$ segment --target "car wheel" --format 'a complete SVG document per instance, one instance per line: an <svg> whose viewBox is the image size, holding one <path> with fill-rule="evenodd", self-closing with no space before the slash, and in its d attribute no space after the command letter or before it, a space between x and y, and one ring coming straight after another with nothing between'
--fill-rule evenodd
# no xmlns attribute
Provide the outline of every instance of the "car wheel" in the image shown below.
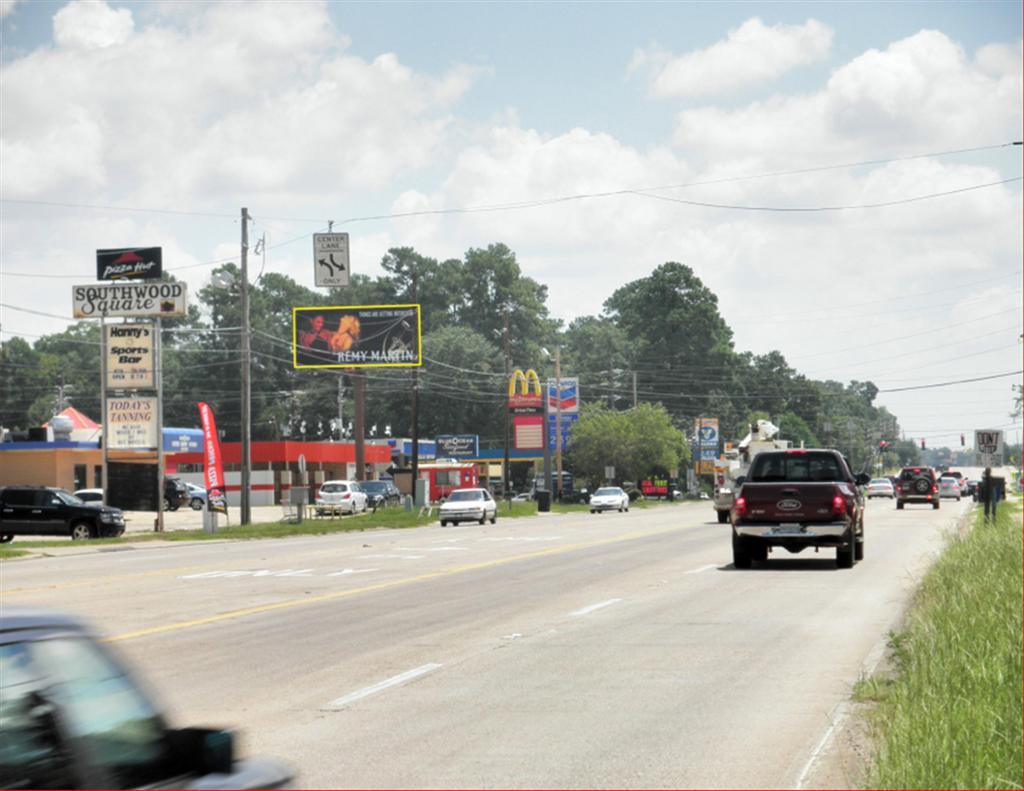
<svg viewBox="0 0 1024 791"><path fill-rule="evenodd" d="M200 498L196 497L190 501L190 505L191 509L195 511L199 511L203 509L203 502Z"/></svg>
<svg viewBox="0 0 1024 791"><path fill-rule="evenodd" d="M497 514L495 511L495 514L490 518L490 522L492 525L496 524L497 518Z"/></svg>
<svg viewBox="0 0 1024 791"><path fill-rule="evenodd" d="M480 525L484 525L486 521L486 514L479 519L479 523Z"/></svg>
<svg viewBox="0 0 1024 791"><path fill-rule="evenodd" d="M77 522L71 526L70 535L73 540L86 540L93 537L93 530L92 526L85 522Z"/></svg>
<svg viewBox="0 0 1024 791"><path fill-rule="evenodd" d="M442 520L441 519L440 524L442 527L446 527L448 524L448 522L444 520Z"/></svg>
<svg viewBox="0 0 1024 791"><path fill-rule="evenodd" d="M863 538L856 542L854 548L854 560L859 561L863 560L864 556L864 542Z"/></svg>
<svg viewBox="0 0 1024 791"><path fill-rule="evenodd" d="M938 510L940 507L940 503L937 501L936 500L933 504L933 510Z"/></svg>
<svg viewBox="0 0 1024 791"><path fill-rule="evenodd" d="M717 519L719 524L724 524L728 521L729 517L729 513L724 511L717 511Z"/></svg>
<svg viewBox="0 0 1024 791"><path fill-rule="evenodd" d="M366 500L364 500L362 510L363 513L366 513L368 509L368 504Z"/></svg>
<svg viewBox="0 0 1024 791"><path fill-rule="evenodd" d="M896 506L897 510L903 510L905 504L901 501L897 501Z"/></svg>
<svg viewBox="0 0 1024 791"><path fill-rule="evenodd" d="M596 513L596 510L594 509L590 509L590 513L592 514Z"/></svg>
<svg viewBox="0 0 1024 791"><path fill-rule="evenodd" d="M751 569L753 558L750 550L749 543L745 538L734 534L732 541L733 549L734 567L737 569Z"/></svg>
<svg viewBox="0 0 1024 791"><path fill-rule="evenodd" d="M855 548L855 541L851 535L851 539L847 544L837 547L836 562L837 568L847 569L852 568L854 564Z"/></svg>
<svg viewBox="0 0 1024 791"><path fill-rule="evenodd" d="M4 534L0 536L0 544L13 542L14 535L12 534Z"/></svg>

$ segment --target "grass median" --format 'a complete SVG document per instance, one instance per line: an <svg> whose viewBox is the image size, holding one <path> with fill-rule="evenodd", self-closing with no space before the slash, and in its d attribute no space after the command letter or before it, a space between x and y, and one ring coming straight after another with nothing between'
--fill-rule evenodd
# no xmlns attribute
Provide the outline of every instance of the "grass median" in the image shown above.
<svg viewBox="0 0 1024 791"><path fill-rule="evenodd" d="M1003 502L996 523L986 523L978 508L969 534L951 537L944 553L923 580L902 631L892 636L895 672L859 683L856 698L877 704L869 716L875 752L864 780L864 787L894 789L1018 789L1022 787L1022 538L1020 505Z"/></svg>

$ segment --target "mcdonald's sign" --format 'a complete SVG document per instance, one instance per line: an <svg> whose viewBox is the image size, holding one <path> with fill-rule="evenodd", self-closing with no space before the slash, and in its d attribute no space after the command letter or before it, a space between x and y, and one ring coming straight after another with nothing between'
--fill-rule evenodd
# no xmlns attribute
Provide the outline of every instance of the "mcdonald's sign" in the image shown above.
<svg viewBox="0 0 1024 791"><path fill-rule="evenodd" d="M542 390L538 375L535 370L529 369L525 372L517 368L512 374L508 383L508 402L509 408L521 414L530 413L538 414L543 408Z"/></svg>

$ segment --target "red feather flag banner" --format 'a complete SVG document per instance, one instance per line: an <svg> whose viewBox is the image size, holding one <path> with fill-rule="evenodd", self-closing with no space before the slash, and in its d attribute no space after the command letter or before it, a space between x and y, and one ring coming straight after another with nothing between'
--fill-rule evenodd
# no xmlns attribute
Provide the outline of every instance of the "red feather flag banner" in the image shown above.
<svg viewBox="0 0 1024 791"><path fill-rule="evenodd" d="M209 405L200 401L198 405L204 438L203 447L204 469L204 479L208 502L208 509L227 514L226 493L220 444L213 412Z"/></svg>

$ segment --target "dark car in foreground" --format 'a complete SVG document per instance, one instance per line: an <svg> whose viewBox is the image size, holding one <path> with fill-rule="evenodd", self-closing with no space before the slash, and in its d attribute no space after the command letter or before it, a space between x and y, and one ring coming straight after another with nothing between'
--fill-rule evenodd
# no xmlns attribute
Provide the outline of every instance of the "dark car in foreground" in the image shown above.
<svg viewBox="0 0 1024 791"><path fill-rule="evenodd" d="M87 503L63 489L53 487L17 485L0 488L0 543L10 542L15 536L36 535L68 536L74 540L120 536L125 531L124 513L119 509L95 503Z"/></svg>
<svg viewBox="0 0 1024 791"><path fill-rule="evenodd" d="M234 754L234 737L230 732L216 729L170 727L159 710L113 654L77 620L61 614L5 607L0 639L0 788L237 788L242 789L279 788L291 782L291 770L273 760L238 759Z"/></svg>
<svg viewBox="0 0 1024 791"><path fill-rule="evenodd" d="M809 548L835 548L837 568L850 568L864 556L864 496L860 488L871 479L865 474L854 475L842 454L833 449L800 449L763 451L754 458L747 476L736 495L731 513L734 567L738 569L750 568L753 562L766 562L772 548L782 548L794 554Z"/></svg>

